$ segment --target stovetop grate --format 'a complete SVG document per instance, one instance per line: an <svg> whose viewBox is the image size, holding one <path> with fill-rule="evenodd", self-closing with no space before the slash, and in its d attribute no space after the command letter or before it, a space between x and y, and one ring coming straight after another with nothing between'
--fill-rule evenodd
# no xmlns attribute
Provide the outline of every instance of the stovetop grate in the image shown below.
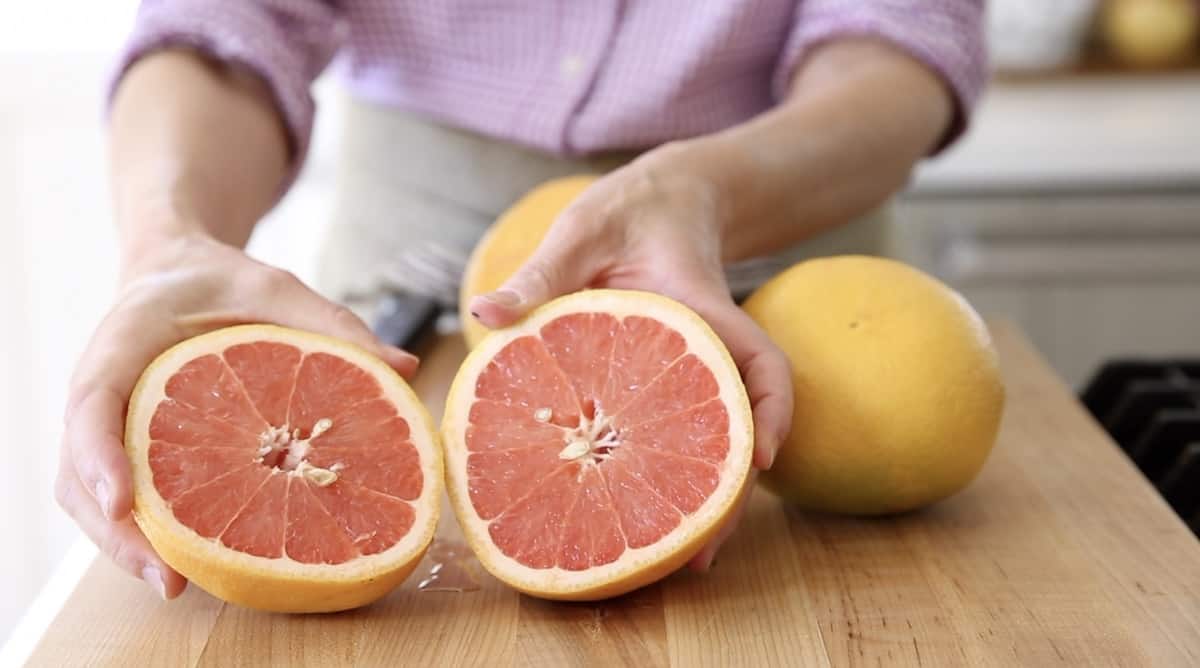
<svg viewBox="0 0 1200 668"><path fill-rule="evenodd" d="M1163 497L1196 534L1200 537L1200 360L1167 360L1122 359L1106 362L1086 386L1082 394L1082 402L1158 490Z"/></svg>

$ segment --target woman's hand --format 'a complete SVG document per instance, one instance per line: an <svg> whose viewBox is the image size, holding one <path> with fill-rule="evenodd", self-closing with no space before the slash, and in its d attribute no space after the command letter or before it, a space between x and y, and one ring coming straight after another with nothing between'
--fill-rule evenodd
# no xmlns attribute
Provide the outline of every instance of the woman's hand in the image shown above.
<svg viewBox="0 0 1200 668"><path fill-rule="evenodd" d="M693 158L685 147L667 145L608 175L591 186L557 219L534 254L498 291L474 298L470 307L484 325L494 328L510 325L532 309L553 298L588 287L639 289L661 293L690 306L708 322L728 347L742 375L752 402L756 440L753 463L756 469L768 469L791 424L792 392L788 360L766 335L732 300L723 272L724 199L718 186L688 167ZM735 528L753 485L753 475L732 518L721 528L715 540L694 557L690 565L697 570L707 570L719 546Z"/></svg>
<svg viewBox="0 0 1200 668"><path fill-rule="evenodd" d="M125 570L145 580L166 599L179 595L187 582L160 559L130 516L132 497L130 470L123 443L126 407L135 383L146 366L158 355L177 342L210 330L237 323L266 322L322 333L354 342L385 360L402 375L411 375L417 367L416 357L380 342L360 319L344 307L325 300L288 273L251 260L242 251L199 234L167 242L125 271L126 281L114 306L96 331L77 366L70 387L56 491L58 502L101 549Z"/></svg>

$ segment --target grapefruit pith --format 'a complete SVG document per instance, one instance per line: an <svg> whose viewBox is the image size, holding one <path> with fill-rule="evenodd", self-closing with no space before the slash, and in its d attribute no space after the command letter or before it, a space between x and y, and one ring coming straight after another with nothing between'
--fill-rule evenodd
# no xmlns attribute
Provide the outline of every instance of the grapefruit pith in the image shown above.
<svg viewBox="0 0 1200 668"><path fill-rule="evenodd" d="M437 520L443 465L431 419L405 382L388 365L353 345L318 335L267 325L245 325L218 330L182 342L161 355L145 370L130 399L124 444L132 467L135 520L162 558L196 585L225 600L253 608L291 612L333 611L364 605L388 593L413 570L431 541Z"/></svg>
<svg viewBox="0 0 1200 668"><path fill-rule="evenodd" d="M591 600L618 595L656 580L677 569L702 548L728 516L747 480L753 445L751 409L737 369L720 340L696 314L669 298L636 291L590 290L559 298L536 310L517 325L490 333L465 360L450 390L442 426L449 496L463 532L482 564L499 579L530 595L556 599Z"/></svg>

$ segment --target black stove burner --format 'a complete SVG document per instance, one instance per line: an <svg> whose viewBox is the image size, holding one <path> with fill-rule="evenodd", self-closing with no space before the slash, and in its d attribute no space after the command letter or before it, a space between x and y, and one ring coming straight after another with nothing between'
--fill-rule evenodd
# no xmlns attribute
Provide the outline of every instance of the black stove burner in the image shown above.
<svg viewBox="0 0 1200 668"><path fill-rule="evenodd" d="M1084 390L1082 400L1085 405L1191 529L1200 537L1200 360L1114 360L1103 365Z"/></svg>

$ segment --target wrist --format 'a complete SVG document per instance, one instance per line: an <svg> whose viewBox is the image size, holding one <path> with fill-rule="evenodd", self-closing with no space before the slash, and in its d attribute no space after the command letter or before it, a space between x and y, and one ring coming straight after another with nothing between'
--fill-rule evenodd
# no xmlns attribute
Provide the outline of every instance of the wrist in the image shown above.
<svg viewBox="0 0 1200 668"><path fill-rule="evenodd" d="M738 212L742 205L738 191L742 157L738 155L735 147L718 135L704 137L664 144L646 153L640 159L651 173L686 183L700 197L704 199L716 232L724 242L739 216Z"/></svg>
<svg viewBox="0 0 1200 668"><path fill-rule="evenodd" d="M646 154L656 171L678 178L682 176L697 187L709 201L713 225L721 247L724 261L740 260L744 255L738 235L744 235L743 224L755 209L752 199L756 196L755 171L745 149L725 132L693 139L666 144Z"/></svg>
<svg viewBox="0 0 1200 668"><path fill-rule="evenodd" d="M172 258L178 258L184 249L199 242L214 241L213 237L203 225L182 218L169 216L152 216L140 219L137 225L122 226L120 238L120 279L122 284L173 262Z"/></svg>

